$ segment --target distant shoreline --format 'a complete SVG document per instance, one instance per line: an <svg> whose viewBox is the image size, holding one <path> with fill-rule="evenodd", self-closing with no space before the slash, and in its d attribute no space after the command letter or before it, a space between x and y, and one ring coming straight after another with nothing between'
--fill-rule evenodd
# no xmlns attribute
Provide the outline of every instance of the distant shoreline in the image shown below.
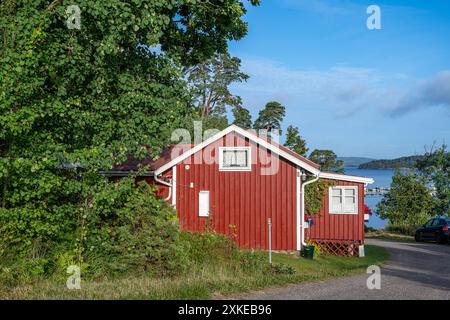
<svg viewBox="0 0 450 320"><path fill-rule="evenodd" d="M415 155L413 156L407 156L394 159L374 159L359 157L338 157L338 159L344 162L344 167L351 168L363 169L384 170L391 170L400 169L400 170L413 168L419 160L423 159L423 155Z"/></svg>

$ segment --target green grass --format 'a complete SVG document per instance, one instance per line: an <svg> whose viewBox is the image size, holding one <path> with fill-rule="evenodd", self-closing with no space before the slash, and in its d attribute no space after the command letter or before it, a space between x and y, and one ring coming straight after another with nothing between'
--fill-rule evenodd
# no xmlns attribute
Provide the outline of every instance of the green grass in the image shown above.
<svg viewBox="0 0 450 320"><path fill-rule="evenodd" d="M389 240L408 241L414 241L414 237L409 235L402 234L397 232L381 230L374 230L376 231L371 231L366 233L366 238L385 239Z"/></svg>
<svg viewBox="0 0 450 320"><path fill-rule="evenodd" d="M245 272L226 263L220 263L194 268L183 276L167 278L153 278L145 276L126 277L115 279L105 279L101 281L81 282L81 290L70 290L66 288L65 281L59 281L47 279L38 280L31 284L18 286L10 288L0 288L0 299L217 299L229 297L231 294L242 293L264 288L304 282L321 280L364 272L369 265L381 265L388 257L388 253L381 247L366 245L366 257L360 258L321 256L314 260L308 260L285 254L273 254L274 263L292 266L295 270L295 274L265 274L255 271Z"/></svg>

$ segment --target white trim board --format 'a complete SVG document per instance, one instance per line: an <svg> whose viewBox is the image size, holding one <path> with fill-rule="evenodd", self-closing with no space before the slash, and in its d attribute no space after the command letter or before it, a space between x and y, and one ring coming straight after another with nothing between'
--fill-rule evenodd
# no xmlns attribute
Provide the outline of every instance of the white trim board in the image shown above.
<svg viewBox="0 0 450 320"><path fill-rule="evenodd" d="M296 171L296 247L297 251L301 251L301 228L303 228L302 222L301 211L301 207L303 204L301 203L302 199L301 190L301 172L298 168Z"/></svg>
<svg viewBox="0 0 450 320"><path fill-rule="evenodd" d="M172 205L176 210L176 194L177 190L176 190L177 172L177 168L178 167L174 166L172 168Z"/></svg>
<svg viewBox="0 0 450 320"><path fill-rule="evenodd" d="M319 177L325 179L340 180L352 182L356 182L360 183L369 184L374 183L374 179L370 178L356 176L352 176L348 175L331 173L325 172L320 172Z"/></svg>

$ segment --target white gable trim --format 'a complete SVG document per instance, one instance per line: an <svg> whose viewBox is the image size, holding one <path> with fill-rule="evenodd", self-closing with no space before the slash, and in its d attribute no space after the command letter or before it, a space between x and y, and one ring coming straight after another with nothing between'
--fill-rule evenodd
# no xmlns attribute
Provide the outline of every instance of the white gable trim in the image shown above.
<svg viewBox="0 0 450 320"><path fill-rule="evenodd" d="M316 168L303 161L300 160L284 151L267 141L250 133L243 129L235 125L231 125L225 129L201 143L195 146L174 159L168 163L155 170L155 175L159 175L177 164L182 161L183 161L210 144L218 140L231 132L235 132L245 137L259 145L267 149L291 162L304 169L316 175L321 172Z"/></svg>
<svg viewBox="0 0 450 320"><path fill-rule="evenodd" d="M374 179L370 178L355 176L351 176L347 175L339 174L324 172L320 172L319 177L322 178L327 179L338 180L361 183L368 184L374 183Z"/></svg>

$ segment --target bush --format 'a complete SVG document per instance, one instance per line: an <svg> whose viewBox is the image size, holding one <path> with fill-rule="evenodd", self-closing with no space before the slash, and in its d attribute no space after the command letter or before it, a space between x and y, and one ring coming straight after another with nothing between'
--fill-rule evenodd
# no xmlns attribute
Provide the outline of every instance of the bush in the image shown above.
<svg viewBox="0 0 450 320"><path fill-rule="evenodd" d="M231 259L236 258L239 253L235 243L224 235L218 234L213 232L197 233L184 231L180 233L179 241L178 242L179 248L182 252L184 261L188 261L192 264L205 264L230 261Z"/></svg>
<svg viewBox="0 0 450 320"><path fill-rule="evenodd" d="M156 198L152 187L145 183L135 186L133 179L122 179L117 182L100 185L97 192L86 199L85 203L76 210L71 209L66 220L46 217L52 212L36 215L30 211L4 210L0 218L0 231L4 232L0 240L0 271L0 284L11 286L23 283L28 283L43 277L55 279L59 281L67 278L66 269L71 265L80 266L83 279L98 279L129 275L145 274L154 277L178 275L196 268L200 271L204 268L226 268L238 274L291 274L292 270L282 265L269 265L266 253L258 251L239 250L233 240L212 231L202 233L180 232L175 211L166 202ZM18 231L13 228L15 223L21 225Z"/></svg>
<svg viewBox="0 0 450 320"><path fill-rule="evenodd" d="M112 185L116 192L106 189L104 194L96 198L97 206L107 208L106 210L99 209L91 219L87 218L89 226L86 232L84 241L79 245L87 261L90 265L91 273L96 276L107 275L115 275L127 273L148 273L159 275L173 272L182 267L178 257L177 240L179 234L176 213L167 203L156 198L151 187L145 183L141 183L137 187L126 185ZM108 202L114 202L117 207L115 210L111 210Z"/></svg>
<svg viewBox="0 0 450 320"><path fill-rule="evenodd" d="M156 198L152 187L145 183L135 186L133 179L123 179L115 183L106 182L99 185L95 194L86 197L86 202L75 211L70 209L64 219L60 219L60 214L20 209L5 209L0 212L0 268L7 268L6 282L18 281L26 282L36 276L47 276L66 277L66 268L72 264L81 266L84 277L93 277L112 276L126 273L149 272L153 274L167 274L182 268L181 253L177 245L179 234L176 213L167 203Z"/></svg>
<svg viewBox="0 0 450 320"><path fill-rule="evenodd" d="M400 234L413 236L415 235L415 231L421 226L419 225L395 225L389 224L386 226L386 230L392 232L398 233Z"/></svg>

